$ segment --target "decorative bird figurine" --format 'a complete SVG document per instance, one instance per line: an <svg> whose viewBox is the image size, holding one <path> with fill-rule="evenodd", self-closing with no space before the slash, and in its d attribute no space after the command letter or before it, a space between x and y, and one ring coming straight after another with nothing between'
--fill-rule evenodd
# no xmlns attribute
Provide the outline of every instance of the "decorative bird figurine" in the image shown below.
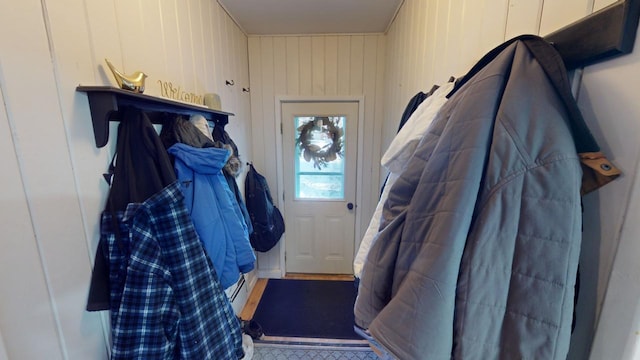
<svg viewBox="0 0 640 360"><path fill-rule="evenodd" d="M105 58L107 64L114 76L120 88L127 90L133 91L139 93L143 93L145 88L145 80L148 76L144 73L139 71L134 72L132 75L126 75L117 70L109 61Z"/></svg>

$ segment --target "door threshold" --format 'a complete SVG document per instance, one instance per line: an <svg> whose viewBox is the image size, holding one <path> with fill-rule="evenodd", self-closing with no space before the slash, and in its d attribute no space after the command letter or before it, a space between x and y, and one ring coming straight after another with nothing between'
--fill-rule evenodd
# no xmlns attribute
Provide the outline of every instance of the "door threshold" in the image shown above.
<svg viewBox="0 0 640 360"><path fill-rule="evenodd" d="M283 278L284 279L312 280L322 280L345 281L353 281L355 276L347 274L319 274L297 273L286 273Z"/></svg>

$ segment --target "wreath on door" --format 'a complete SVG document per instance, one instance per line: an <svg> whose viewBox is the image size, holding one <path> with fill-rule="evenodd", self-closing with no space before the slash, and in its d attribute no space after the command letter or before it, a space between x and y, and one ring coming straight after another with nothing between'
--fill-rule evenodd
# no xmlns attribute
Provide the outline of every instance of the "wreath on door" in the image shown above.
<svg viewBox="0 0 640 360"><path fill-rule="evenodd" d="M327 167L328 163L335 160L339 157L343 157L343 130L335 126L338 120L334 121L328 117L316 117L297 128L299 135L296 142L305 161L309 162L313 161L313 166L319 170Z"/></svg>

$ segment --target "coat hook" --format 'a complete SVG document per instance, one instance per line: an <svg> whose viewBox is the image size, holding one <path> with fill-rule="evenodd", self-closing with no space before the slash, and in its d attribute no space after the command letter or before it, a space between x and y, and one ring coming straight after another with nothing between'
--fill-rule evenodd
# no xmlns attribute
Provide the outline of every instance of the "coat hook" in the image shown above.
<svg viewBox="0 0 640 360"><path fill-rule="evenodd" d="M226 85L230 85L231 86L235 85L235 84L234 80L228 81L230 80L226 80Z"/></svg>
<svg viewBox="0 0 640 360"><path fill-rule="evenodd" d="M242 88L243 93L244 92L248 92L246 93L250 92L250 88Z"/></svg>

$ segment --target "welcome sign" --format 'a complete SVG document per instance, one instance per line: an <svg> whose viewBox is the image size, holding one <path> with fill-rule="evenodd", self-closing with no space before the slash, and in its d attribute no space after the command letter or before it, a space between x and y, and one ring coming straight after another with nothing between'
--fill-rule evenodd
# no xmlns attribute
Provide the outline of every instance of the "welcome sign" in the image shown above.
<svg viewBox="0 0 640 360"><path fill-rule="evenodd" d="M161 96L179 101L191 103L199 105L204 105L204 96L183 90L181 86L174 86L172 82L158 80L161 90Z"/></svg>

